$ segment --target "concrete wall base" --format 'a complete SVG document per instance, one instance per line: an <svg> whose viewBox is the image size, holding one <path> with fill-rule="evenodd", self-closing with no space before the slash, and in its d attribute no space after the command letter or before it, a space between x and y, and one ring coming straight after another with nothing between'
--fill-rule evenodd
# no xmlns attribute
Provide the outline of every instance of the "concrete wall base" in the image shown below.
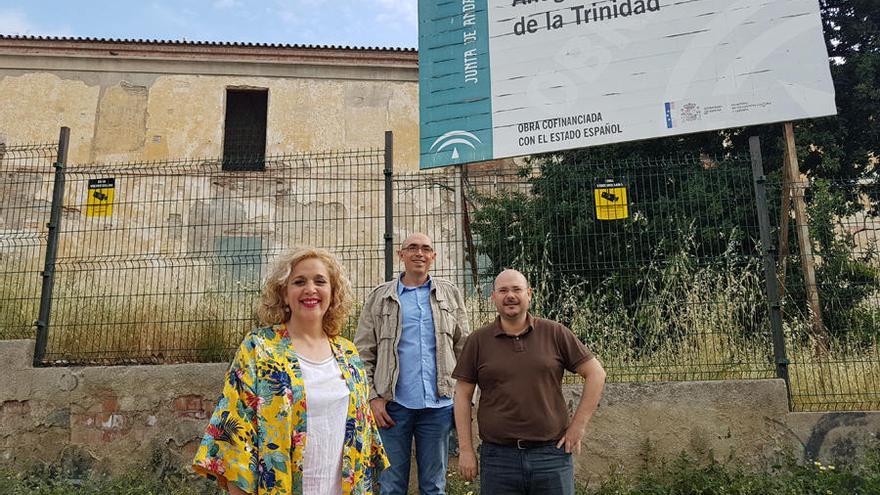
<svg viewBox="0 0 880 495"><path fill-rule="evenodd" d="M40 463L64 466L70 472L117 473L147 463L158 455L167 463L189 465L221 389L227 364L53 368L33 368L33 341L0 341L0 373L5 379L0 391L0 465L11 467ZM682 452L761 465L788 454L806 462L817 460L827 464L852 462L880 436L880 412L791 413L788 409L785 386L781 379L701 382L612 383L607 386L603 401L588 429L583 451L576 461L580 480L597 480L612 471L633 472L644 466L646 456L656 460L675 457ZM576 407L582 387L568 384L564 389L570 409Z"/></svg>

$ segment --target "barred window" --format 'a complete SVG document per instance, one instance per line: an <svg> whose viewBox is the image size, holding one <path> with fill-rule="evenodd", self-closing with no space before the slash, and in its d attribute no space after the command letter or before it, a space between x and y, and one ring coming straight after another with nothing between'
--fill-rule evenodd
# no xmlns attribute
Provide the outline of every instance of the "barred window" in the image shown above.
<svg viewBox="0 0 880 495"><path fill-rule="evenodd" d="M266 133L268 90L264 89L227 89L223 150L223 170L232 171L244 171L265 170Z"/></svg>

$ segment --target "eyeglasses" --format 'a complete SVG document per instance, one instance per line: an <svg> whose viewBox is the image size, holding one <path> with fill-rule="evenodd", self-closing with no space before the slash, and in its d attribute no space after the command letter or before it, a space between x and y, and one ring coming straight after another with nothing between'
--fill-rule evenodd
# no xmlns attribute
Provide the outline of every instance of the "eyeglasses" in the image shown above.
<svg viewBox="0 0 880 495"><path fill-rule="evenodd" d="M404 252L405 251L410 254L414 254L420 251L426 254L432 254L434 251L432 247L425 245L421 246L412 244L414 245L409 245L404 248Z"/></svg>

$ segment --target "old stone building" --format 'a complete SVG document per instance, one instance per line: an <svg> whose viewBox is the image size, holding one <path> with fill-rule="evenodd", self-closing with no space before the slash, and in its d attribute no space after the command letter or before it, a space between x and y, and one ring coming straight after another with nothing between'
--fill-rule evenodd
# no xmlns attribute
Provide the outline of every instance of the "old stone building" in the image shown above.
<svg viewBox="0 0 880 495"><path fill-rule="evenodd" d="M323 150L382 147L384 130L395 132L395 163L400 169L415 169L418 165L418 55L414 49L357 48L317 46L0 36L0 133L9 144L55 141L60 126L71 127L70 163L132 162L230 155L240 148L272 155Z"/></svg>
<svg viewBox="0 0 880 495"><path fill-rule="evenodd" d="M406 49L20 37L0 36L0 135L10 150L0 162L0 199L18 208L0 208L0 285L17 288L3 300L13 301L7 322L0 321L0 335L30 335L39 299L39 286L52 193L52 156L37 161L23 144L55 142L62 126L70 127L70 144L59 236L49 353L67 351L170 359L169 349L204 349L232 347L253 323L253 299L268 261L285 248L299 243L326 247L340 254L360 298L385 277L386 215L393 208L392 239L399 241L415 230L431 233L441 253L436 267L449 277L463 272L460 180L453 169L418 172L418 57L415 49ZM393 159L396 185L391 202L386 201L383 178L385 130L394 134ZM91 339L95 332L106 332L107 339Z"/></svg>

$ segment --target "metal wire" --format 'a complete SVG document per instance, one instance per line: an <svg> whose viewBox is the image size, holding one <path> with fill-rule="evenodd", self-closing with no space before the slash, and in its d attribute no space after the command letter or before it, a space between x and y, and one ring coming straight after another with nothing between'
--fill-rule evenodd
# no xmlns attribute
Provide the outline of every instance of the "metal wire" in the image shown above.
<svg viewBox="0 0 880 495"><path fill-rule="evenodd" d="M878 329L880 325L880 259L876 200L880 195L880 184L875 177L858 181L834 180L792 180L777 178L769 184L779 199L787 191L791 198L805 196L805 212L809 221L807 232L810 250L805 253L799 241L798 222L794 213L773 215L780 252L779 274L786 341L791 363L792 401L798 411L839 410L875 410L880 408L880 353L878 349ZM815 281L814 290L818 311L809 303L810 293L805 267L811 267Z"/></svg>
<svg viewBox="0 0 880 495"><path fill-rule="evenodd" d="M52 164L57 152L57 143L16 146L0 146L0 195L3 199L3 204L0 208L0 339L14 339L35 338L33 321L36 320L40 294L40 275L45 251L46 237L45 224L49 217L52 194Z"/></svg>
<svg viewBox="0 0 880 495"><path fill-rule="evenodd" d="M70 166L66 174L67 186L57 265L51 331L45 362L53 364L111 364L227 360L245 332L256 324L253 311L266 264L283 249L301 244L329 247L343 260L359 298L381 280L383 263L381 240L382 206L382 150L267 156L264 171L222 171L220 159L105 166ZM112 187L95 188L99 179L113 179ZM96 193L110 198L103 207L93 199Z"/></svg>
<svg viewBox="0 0 880 495"><path fill-rule="evenodd" d="M795 218L789 214L787 241L779 245L785 341L790 363L792 403L797 410L870 409L880 408L880 356L877 349L879 271L874 199L880 195L876 181L787 183L778 178L766 183L772 212L757 212L748 158L703 156L595 163L553 163L444 169L430 172L396 172L392 180L394 248L410 233L423 232L433 238L438 255L432 274L452 280L465 291L473 329L492 321L495 311L490 299L493 277L506 266L524 271L534 289L533 312L566 323L598 354L614 381L746 379L775 377L757 218L767 213L776 227L774 239L783 239L782 191L805 191L821 324L817 326L805 286ZM253 308L267 263L281 250L300 243L325 247L337 253L347 269L359 301L385 277L385 214L384 150L306 153L261 158L264 170L229 172L218 158L142 163L71 165L67 173L46 365L160 363L228 360L244 332L256 325ZM56 147L6 147L0 160L4 206L0 213L0 338L31 338L39 299L40 270L52 192L52 162ZM357 318L354 314L346 331L349 336Z"/></svg>
<svg viewBox="0 0 880 495"><path fill-rule="evenodd" d="M535 291L534 312L562 321L578 333L602 359L613 381L734 379L773 377L771 344L757 247L758 229L749 162L741 158L720 159L684 157L666 160L606 163L552 164L472 177L468 179L480 285L484 293L491 291L491 277L507 266L525 272ZM626 196L626 210L599 211L601 194ZM482 304L478 321L490 320L495 308ZM610 213L623 217L618 219L602 219Z"/></svg>

